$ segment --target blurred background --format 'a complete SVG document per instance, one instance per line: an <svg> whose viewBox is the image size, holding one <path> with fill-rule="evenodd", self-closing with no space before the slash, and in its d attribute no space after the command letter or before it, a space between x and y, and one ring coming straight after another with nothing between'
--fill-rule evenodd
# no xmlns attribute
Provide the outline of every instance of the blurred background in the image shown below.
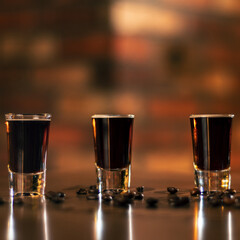
<svg viewBox="0 0 240 240"><path fill-rule="evenodd" d="M145 178L158 177L162 172L192 174L192 151L189 115L193 113L235 113L232 136L232 171L240 173L240 18L240 0L220 0L214 1L198 0L194 1L186 0L103 0L99 1L87 0L64 0L40 1L20 0L12 1L2 0L0 11L0 117L1 121L0 134L0 167L6 168L7 158L6 136L4 122L4 113L10 112L25 113L49 112L53 114L50 136L48 161L47 165L49 170L61 172L74 172L79 175L84 173L95 178L91 115L97 113L106 113L135 114L133 146L133 178L140 179L143 174L141 170L145 169Z"/></svg>

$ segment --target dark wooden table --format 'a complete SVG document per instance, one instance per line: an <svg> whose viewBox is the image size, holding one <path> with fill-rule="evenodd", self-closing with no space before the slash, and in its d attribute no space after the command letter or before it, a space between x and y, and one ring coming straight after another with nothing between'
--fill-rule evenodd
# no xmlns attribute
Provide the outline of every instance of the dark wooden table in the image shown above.
<svg viewBox="0 0 240 240"><path fill-rule="evenodd" d="M167 199L168 195L166 189L167 184L174 185L180 187L180 195L189 195L189 191L193 186L192 179L192 175L163 173L155 180L148 175L143 184L143 178L138 178L132 183L136 185L145 185L145 199L149 197L154 197L159 198L159 203L157 208L147 208L145 200L137 201L126 207L119 207L96 200L86 200L86 196L76 196L76 190L81 186L86 186L92 184L92 174L89 179L88 173L68 173L59 175L57 172L48 171L48 176L47 191L51 190L64 191L67 196L64 202L59 204L54 203L46 199L33 199L25 198L23 204L11 204L8 195L8 188L7 173L2 174L0 182L0 191L3 198L9 202L0 205L0 239L17 239L22 240L34 239L53 240L65 239L70 240L74 239L115 240L120 239L125 240L178 239L192 239L196 240L219 239L240 239L240 209L228 206L215 207L211 207L204 201L192 199L189 206L176 208L169 206ZM237 173L232 175L233 183L239 192L239 177Z"/></svg>

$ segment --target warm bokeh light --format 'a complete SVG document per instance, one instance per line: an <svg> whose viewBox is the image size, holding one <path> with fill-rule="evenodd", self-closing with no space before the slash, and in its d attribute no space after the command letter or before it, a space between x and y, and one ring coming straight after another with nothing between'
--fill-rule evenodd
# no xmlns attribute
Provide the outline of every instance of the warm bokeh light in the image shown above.
<svg viewBox="0 0 240 240"><path fill-rule="evenodd" d="M1 85L0 110L2 122L4 121L4 112L23 112L27 113L49 112L53 115L50 132L48 162L48 169L63 171L94 171L93 135L90 117L94 114L135 114L133 141L133 176L141 175L141 169L146 169L148 175L158 174L162 171L177 171L185 174L193 172L192 164L193 160L189 115L199 113L234 113L232 137L232 171L240 171L240 120L239 115L240 103L239 44L240 40L239 29L240 4L238 0L220 1L161 0L157 1L111 1L105 0L97 3L92 1L62 1L58 0L51 3L45 2L40 5L32 1L18 1L15 5L5 0L1 5L0 16L0 77ZM3 125L0 129L0 148L1 166L6 167L7 161L6 130Z"/></svg>

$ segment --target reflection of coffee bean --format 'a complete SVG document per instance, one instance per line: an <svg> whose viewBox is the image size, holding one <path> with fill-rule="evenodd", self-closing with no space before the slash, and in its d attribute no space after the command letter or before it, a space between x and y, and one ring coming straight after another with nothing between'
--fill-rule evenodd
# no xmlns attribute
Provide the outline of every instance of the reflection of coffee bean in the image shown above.
<svg viewBox="0 0 240 240"><path fill-rule="evenodd" d="M24 203L22 199L23 198L18 197L14 197L13 202L14 206L15 204L18 205L22 205Z"/></svg>
<svg viewBox="0 0 240 240"><path fill-rule="evenodd" d="M181 197L179 197L173 198L169 201L170 205L174 207L179 207L189 205L190 202L189 197L185 196Z"/></svg>
<svg viewBox="0 0 240 240"><path fill-rule="evenodd" d="M119 197L115 197L114 200L114 204L117 206L127 206L132 203L133 203L133 200L127 197L121 196L117 196Z"/></svg>
<svg viewBox="0 0 240 240"><path fill-rule="evenodd" d="M147 207L154 208L156 208L159 201L157 198L149 197L151 198L148 198L146 199Z"/></svg>
<svg viewBox="0 0 240 240"><path fill-rule="evenodd" d="M97 194L89 194L86 196L87 200L98 200L99 198Z"/></svg>
<svg viewBox="0 0 240 240"><path fill-rule="evenodd" d="M222 203L221 197L220 199L218 196L209 196L208 201L208 202L212 207L216 207L221 205Z"/></svg>
<svg viewBox="0 0 240 240"><path fill-rule="evenodd" d="M234 204L235 202L235 197L232 195L225 195L223 198L223 204L229 206Z"/></svg>

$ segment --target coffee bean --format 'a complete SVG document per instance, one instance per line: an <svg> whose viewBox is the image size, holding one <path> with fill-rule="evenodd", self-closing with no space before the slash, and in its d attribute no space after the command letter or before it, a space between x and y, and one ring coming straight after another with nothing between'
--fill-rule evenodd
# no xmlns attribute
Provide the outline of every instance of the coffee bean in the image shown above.
<svg viewBox="0 0 240 240"><path fill-rule="evenodd" d="M137 192L142 193L144 192L144 186L140 186L136 188Z"/></svg>
<svg viewBox="0 0 240 240"><path fill-rule="evenodd" d="M62 192L57 192L58 197L62 198L66 197L66 194Z"/></svg>
<svg viewBox="0 0 240 240"><path fill-rule="evenodd" d="M157 205L159 201L157 198L150 197L146 199L147 207L153 208L157 207Z"/></svg>
<svg viewBox="0 0 240 240"><path fill-rule="evenodd" d="M234 189L228 189L224 191L224 193L228 193L232 195L235 195L236 194L236 190Z"/></svg>
<svg viewBox="0 0 240 240"><path fill-rule="evenodd" d="M80 188L76 193L79 195L86 195L87 194L87 190L84 188Z"/></svg>
<svg viewBox="0 0 240 240"><path fill-rule="evenodd" d="M178 192L180 190L174 187L168 187L167 190L170 194L174 194Z"/></svg>
<svg viewBox="0 0 240 240"><path fill-rule="evenodd" d="M47 192L45 196L50 200L55 203L61 203L65 200L64 197L60 197L59 194L59 192L56 192L51 191Z"/></svg>
<svg viewBox="0 0 240 240"><path fill-rule="evenodd" d="M86 196L87 200L98 200L99 198L97 194L89 194Z"/></svg>
<svg viewBox="0 0 240 240"><path fill-rule="evenodd" d="M112 190L113 194L117 195L123 192L123 190L121 189L114 189Z"/></svg>
<svg viewBox="0 0 240 240"><path fill-rule="evenodd" d="M99 194L99 190L97 188L95 189L89 189L88 192L90 194Z"/></svg>
<svg viewBox="0 0 240 240"><path fill-rule="evenodd" d="M108 194L103 194L102 197L103 201L108 202L112 201L113 199L112 195Z"/></svg>
<svg viewBox="0 0 240 240"><path fill-rule="evenodd" d="M107 194L112 196L114 194L112 190L111 190L106 189L102 191L103 194Z"/></svg>
<svg viewBox="0 0 240 240"><path fill-rule="evenodd" d="M134 198L136 200L142 200L144 198L144 194L141 192L137 192Z"/></svg>
<svg viewBox="0 0 240 240"><path fill-rule="evenodd" d="M134 198L136 194L137 193L132 191L130 192L124 193L123 197L130 199L134 199Z"/></svg>
<svg viewBox="0 0 240 240"><path fill-rule="evenodd" d="M199 188L193 188L190 193L192 197L193 196L199 196L200 195L200 191Z"/></svg>

